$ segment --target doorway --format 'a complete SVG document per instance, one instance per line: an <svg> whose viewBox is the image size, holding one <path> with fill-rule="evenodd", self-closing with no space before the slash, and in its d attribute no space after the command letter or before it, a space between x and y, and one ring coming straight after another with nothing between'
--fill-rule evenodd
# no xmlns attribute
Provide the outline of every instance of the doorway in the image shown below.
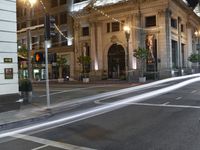
<svg viewBox="0 0 200 150"><path fill-rule="evenodd" d="M124 48L120 45L116 44L114 44L109 48L108 55L108 78L113 79L120 79L125 78L125 52Z"/></svg>

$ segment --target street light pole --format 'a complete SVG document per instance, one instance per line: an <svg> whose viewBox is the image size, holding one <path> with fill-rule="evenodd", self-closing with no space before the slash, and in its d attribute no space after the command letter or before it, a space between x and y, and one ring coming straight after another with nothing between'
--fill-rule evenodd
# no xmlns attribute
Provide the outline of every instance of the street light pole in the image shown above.
<svg viewBox="0 0 200 150"><path fill-rule="evenodd" d="M196 48L198 52L198 72L200 72L200 31L195 31L195 35L197 38L197 43Z"/></svg>
<svg viewBox="0 0 200 150"><path fill-rule="evenodd" d="M127 44L127 80L130 81L131 81L130 77L130 73L129 70L130 72L129 68L130 70L129 63L129 46L130 32L130 28L128 26L124 26L125 35Z"/></svg>
<svg viewBox="0 0 200 150"><path fill-rule="evenodd" d="M27 5L26 14L27 18L25 19L27 20L26 23L27 28L26 32L27 36L27 43L28 59L28 78L31 82L32 80L32 71L31 56L31 51L32 47L31 42L32 44L31 33L31 29L30 31L31 23L31 18L30 20L31 16L31 9L32 5L31 1L26 1L26 7Z"/></svg>

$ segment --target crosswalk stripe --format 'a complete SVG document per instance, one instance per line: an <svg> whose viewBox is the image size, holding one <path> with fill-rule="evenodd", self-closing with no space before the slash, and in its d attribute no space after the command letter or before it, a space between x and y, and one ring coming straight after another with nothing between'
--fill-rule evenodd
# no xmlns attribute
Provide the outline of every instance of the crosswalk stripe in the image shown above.
<svg viewBox="0 0 200 150"><path fill-rule="evenodd" d="M59 148L61 148L65 150L96 150L94 149L89 148L78 146L77 146L65 143L58 142L50 140L40 138L32 136L20 134L16 134L11 137L13 137L18 138L29 141L38 143L54 147Z"/></svg>

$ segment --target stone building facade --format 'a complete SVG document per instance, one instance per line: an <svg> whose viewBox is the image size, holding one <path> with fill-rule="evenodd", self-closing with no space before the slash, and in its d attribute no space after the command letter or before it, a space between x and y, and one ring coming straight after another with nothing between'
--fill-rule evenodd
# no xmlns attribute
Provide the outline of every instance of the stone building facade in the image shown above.
<svg viewBox="0 0 200 150"><path fill-rule="evenodd" d="M133 55L133 51L139 47L147 48L149 51L149 55L145 66L146 74L151 78L152 74L160 78L164 78L182 74L189 72L189 68L191 68L191 63L188 62L188 57L192 52L196 52L196 48L197 40L194 34L196 30L199 30L200 19L186 3L186 2L179 0L169 0L165 1L161 0L118 0L110 2L106 1L90 1L85 0L81 1L74 1L73 3L72 12L74 20L75 59L82 55L89 55L92 59L90 67L90 78L100 79L105 78L118 79L126 77L128 72L131 74L131 77L136 79L138 76L138 70L141 66ZM123 29L125 25L130 27L130 36L128 40ZM78 76L81 71L81 66L77 62L75 65L75 74Z"/></svg>

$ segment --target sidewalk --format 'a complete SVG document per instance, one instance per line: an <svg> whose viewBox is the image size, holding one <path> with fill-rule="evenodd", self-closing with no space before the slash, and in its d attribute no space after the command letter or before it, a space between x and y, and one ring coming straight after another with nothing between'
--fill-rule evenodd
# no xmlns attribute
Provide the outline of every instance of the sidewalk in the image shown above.
<svg viewBox="0 0 200 150"><path fill-rule="evenodd" d="M24 105L26 104L21 104L21 106L19 110L14 110L6 112L0 113L0 131L7 129L11 129L12 127L16 127L20 125L18 124L24 125L32 123L30 122L35 122L46 119L51 116L64 111L74 103L79 100L87 98L88 96L87 94L95 95L95 93L91 93L94 91L100 94L103 93L102 88L96 89L91 88L91 91L83 92L82 93L77 91L79 95L78 98L72 98L74 97L74 93L68 94L69 95L67 100L65 99L57 101L54 100L54 103L51 104L50 110L47 109L45 102L38 103L38 99L37 97L33 98L33 100L30 104ZM106 89L105 85L111 85L108 90L113 91L110 89L116 90L116 86L119 89L139 85L136 83L128 83L124 81L123 82L119 81L121 82L113 82L115 83L109 82L105 83L105 82L92 83L83 84L79 82L75 82L75 83L71 82L57 83L58 82L53 83L53 82L50 83L50 87L68 88L71 89L78 88L91 87L95 85L97 86L101 86ZM34 88L39 88L37 87L43 88L43 85L45 88L45 83L34 83ZM60 94L57 95L60 96ZM46 99L46 97L43 98ZM98 90L100 91L95 91ZM106 90L104 91L107 92Z"/></svg>

